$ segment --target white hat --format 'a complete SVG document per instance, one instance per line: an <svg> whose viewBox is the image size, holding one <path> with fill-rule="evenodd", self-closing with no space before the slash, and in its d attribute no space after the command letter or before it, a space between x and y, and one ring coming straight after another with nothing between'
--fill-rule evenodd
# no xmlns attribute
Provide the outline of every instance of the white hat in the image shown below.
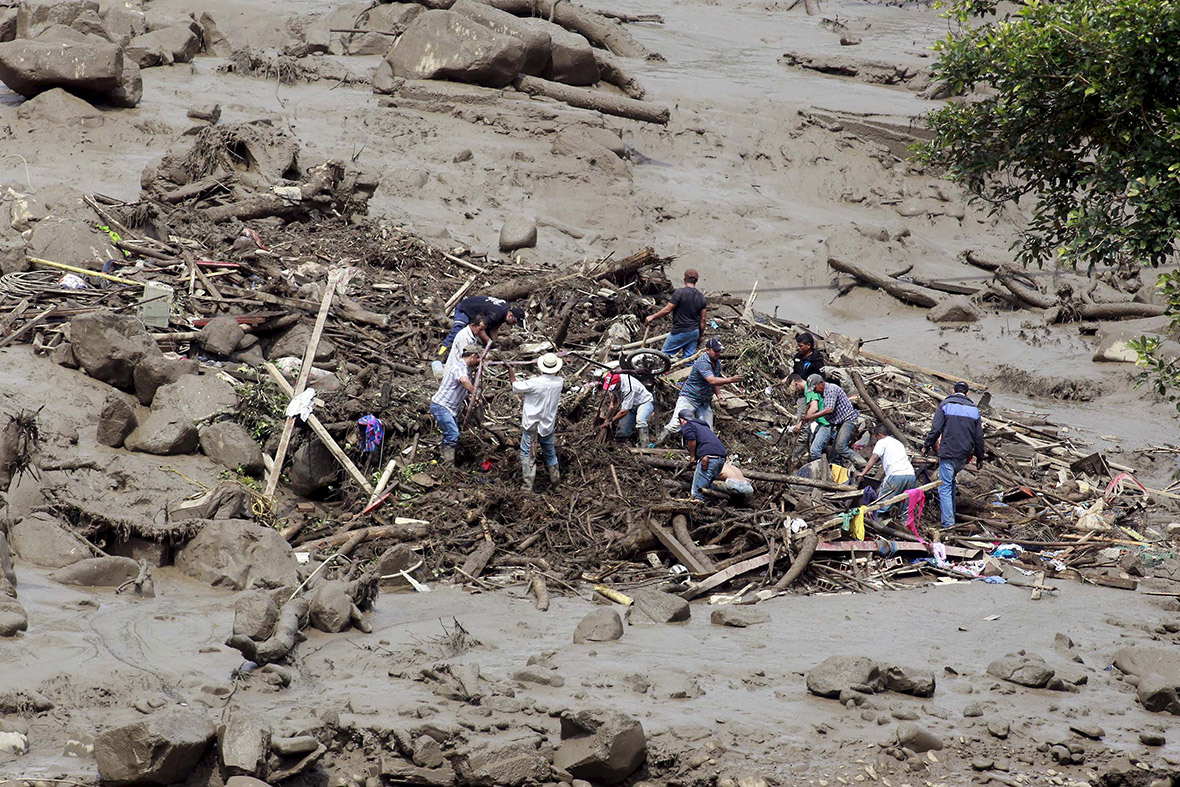
<svg viewBox="0 0 1180 787"><path fill-rule="evenodd" d="M563 365L563 361L556 353L547 353L538 358L537 365L540 371L545 374L555 374L560 371Z"/></svg>

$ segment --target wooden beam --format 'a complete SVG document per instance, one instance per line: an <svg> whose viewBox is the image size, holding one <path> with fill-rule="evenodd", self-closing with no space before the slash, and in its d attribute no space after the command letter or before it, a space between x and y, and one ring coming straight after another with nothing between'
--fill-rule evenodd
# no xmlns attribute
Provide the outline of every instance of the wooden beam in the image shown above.
<svg viewBox="0 0 1180 787"><path fill-rule="evenodd" d="M771 556L767 553L741 562L721 571L715 573L681 593L681 597L690 600L715 588L734 578L769 564Z"/></svg>
<svg viewBox="0 0 1180 787"><path fill-rule="evenodd" d="M708 568L693 556L675 537L669 529L649 518L648 526L653 534L672 554L678 562L689 568L690 572L697 575L706 575L710 573Z"/></svg>

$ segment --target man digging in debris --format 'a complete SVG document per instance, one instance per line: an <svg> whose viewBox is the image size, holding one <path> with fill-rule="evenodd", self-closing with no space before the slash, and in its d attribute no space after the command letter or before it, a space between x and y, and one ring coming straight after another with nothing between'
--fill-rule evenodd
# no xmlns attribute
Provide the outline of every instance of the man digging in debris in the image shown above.
<svg viewBox="0 0 1180 787"><path fill-rule="evenodd" d="M701 489L710 488L713 482L720 474L725 463L727 452L717 436L704 420L696 418L691 410L685 409L678 412L677 416L680 426L680 432L689 453L689 458L694 464L694 473L690 495L694 501L704 503L705 499Z"/></svg>
<svg viewBox="0 0 1180 787"><path fill-rule="evenodd" d="M502 299L483 295L466 297L458 303L454 311L452 328L437 352L441 356L447 354L461 331L481 315L486 318L485 322L487 335L494 340L503 324L513 325L524 322L525 314L524 310Z"/></svg>
<svg viewBox="0 0 1180 787"><path fill-rule="evenodd" d="M613 424L617 424L616 439L626 440L634 429L637 433L637 442L640 447L649 447L649 423L654 411L654 402L652 394L643 383L631 375L611 372L604 379L604 389L612 393L618 404L618 410L612 418L604 423L601 428L606 430Z"/></svg>
<svg viewBox="0 0 1180 787"><path fill-rule="evenodd" d="M880 422L875 425L873 432L876 443L862 474L867 477L879 461L882 466L884 478L878 490L877 500L887 499L917 486L915 471L909 459L905 445L899 440L891 435L888 427ZM878 515L882 517L887 516L894 505L890 504L878 510Z"/></svg>
<svg viewBox="0 0 1180 787"><path fill-rule="evenodd" d="M669 303L655 313L645 318L648 325L672 312L673 320L671 331L662 348L663 352L673 356L679 351L682 357L688 357L696 353L700 337L704 335L707 319L707 303L704 295L696 286L699 276L695 269L689 268L684 273L684 286L674 291L670 297Z"/></svg>
<svg viewBox="0 0 1180 787"><path fill-rule="evenodd" d="M699 418L712 429L714 421L711 403L715 394L720 394L720 386L740 381L742 376L721 377L721 366L720 359L723 347L718 339L712 338L707 341L704 354L694 362L677 398L672 417L661 433L657 443L662 443L676 430L678 414L683 410L689 410L694 418Z"/></svg>
<svg viewBox="0 0 1180 787"><path fill-rule="evenodd" d="M460 434L457 418L460 411L469 394L475 393L475 388L470 378L470 370L479 364L481 349L473 345L467 345L458 351L458 363L447 366L439 387L431 401L430 411L443 434L441 450L441 461L447 465L454 465L455 450Z"/></svg>
<svg viewBox="0 0 1180 787"><path fill-rule="evenodd" d="M923 456L937 447L939 459L939 478L941 482L939 489L941 527L948 528L955 526L955 498L957 490L956 477L974 454L978 466L982 466L985 458L985 450L981 416L978 408L966 395L969 391L968 384L960 381L954 384L954 393L943 400L933 415L931 428L925 439L922 451Z"/></svg>
<svg viewBox="0 0 1180 787"><path fill-rule="evenodd" d="M538 358L537 365L541 375L522 381L517 381L511 365L507 366L513 392L523 396L522 417L521 457L523 476L522 491L533 492L536 468L533 458L538 442L547 466L551 484L555 486L561 480L555 446L555 430L558 405L564 382L563 378L557 376L563 365L562 359L554 353L547 353Z"/></svg>
<svg viewBox="0 0 1180 787"><path fill-rule="evenodd" d="M807 390L823 396L823 407L817 411L805 413L802 417L803 422L817 421L822 418L829 420L829 426L819 426L811 443L810 459L814 461L819 458L834 435L837 460L845 467L851 470L857 467L859 458L851 446L859 418L859 413L852 404L846 392L838 385L826 382L820 374L813 374L807 380Z"/></svg>
<svg viewBox="0 0 1180 787"><path fill-rule="evenodd" d="M823 408L823 395L808 388L804 378L797 374L790 374L785 380L788 387L788 395L798 399L796 414L800 421L797 425L790 430L792 435L798 433L803 422L804 416L817 416L819 410ZM809 448L814 440L818 430L830 428L830 422L826 416L818 416L809 421L808 431L804 435L802 440Z"/></svg>
<svg viewBox="0 0 1180 787"><path fill-rule="evenodd" d="M461 329L455 338L454 343L450 348L446 363L442 370L434 365L434 370L437 375L459 362L460 354L460 349L469 346L476 346L482 351L493 338L487 327L487 318L483 315L479 315L465 327Z"/></svg>

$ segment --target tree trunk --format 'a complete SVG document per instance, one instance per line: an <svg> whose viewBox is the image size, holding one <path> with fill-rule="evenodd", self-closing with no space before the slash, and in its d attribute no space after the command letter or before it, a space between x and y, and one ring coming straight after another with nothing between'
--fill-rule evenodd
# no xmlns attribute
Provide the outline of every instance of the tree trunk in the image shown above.
<svg viewBox="0 0 1180 787"><path fill-rule="evenodd" d="M623 67L616 56L606 50L594 49L593 53L600 72L601 80L616 86L632 99L643 100L647 94L639 81Z"/></svg>
<svg viewBox="0 0 1180 787"><path fill-rule="evenodd" d="M570 280L583 276L596 279L619 276L632 276L645 266L660 262L660 259L651 248L646 248L622 260L609 260L592 267L583 273L579 266L542 274L521 277L507 281L488 290L487 295L510 301L520 300L539 290L545 289L564 280Z"/></svg>
<svg viewBox="0 0 1180 787"><path fill-rule="evenodd" d="M596 111L606 114L663 125L668 123L670 116L669 108L605 92L570 86L536 77L521 75L513 82L518 89L530 95L549 97L575 107Z"/></svg>
<svg viewBox="0 0 1180 787"><path fill-rule="evenodd" d="M539 16L582 35L593 45L609 50L615 54L624 57L647 58L653 54L633 37L626 29L595 12L564 0L479 0L484 3L519 16Z"/></svg>
<svg viewBox="0 0 1180 787"><path fill-rule="evenodd" d="M900 300L920 307L931 308L941 301L936 292L919 286L893 279L883 273L865 268L830 256L827 263L834 270L854 276L857 280L883 290Z"/></svg>
<svg viewBox="0 0 1180 787"><path fill-rule="evenodd" d="M815 531L804 531L801 537L801 544L798 554L783 577L774 586L774 592L782 592L795 582L807 567L815 553L818 543L818 537Z"/></svg>

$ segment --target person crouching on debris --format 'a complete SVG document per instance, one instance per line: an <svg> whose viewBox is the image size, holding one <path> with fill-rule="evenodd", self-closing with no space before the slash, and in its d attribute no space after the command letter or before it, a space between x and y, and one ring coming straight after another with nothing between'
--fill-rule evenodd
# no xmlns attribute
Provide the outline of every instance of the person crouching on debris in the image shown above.
<svg viewBox="0 0 1180 787"><path fill-rule="evenodd" d="M877 501L890 498L917 486L915 471L909 459L905 445L899 440L891 435L888 427L884 423L878 422L873 429L875 445L863 471L863 476L867 477L879 461L882 466L884 478L878 490ZM878 515L883 517L888 515L893 506L891 504L878 509Z"/></svg>
<svg viewBox="0 0 1180 787"><path fill-rule="evenodd" d="M487 333L494 340L503 324L513 325L524 322L525 311L503 299L482 295L466 297L456 305L451 330L439 349L440 356L448 353L462 330L480 316L484 316Z"/></svg>
<svg viewBox="0 0 1180 787"><path fill-rule="evenodd" d="M823 397L822 408L817 411L807 413L801 418L805 422L816 421L825 417L831 424L826 428L822 426L817 430L810 449L810 457L813 461L819 458L834 434L835 436L837 460L850 471L858 466L856 453L851 447L851 442L856 433L856 428L859 418L859 413L852 404L846 392L838 385L826 382L820 374L813 374L807 380L807 390Z"/></svg>
<svg viewBox="0 0 1180 787"><path fill-rule="evenodd" d="M508 366L513 392L523 396L522 417L522 434L520 447L523 477L522 491L533 492L536 469L533 459L538 443L543 454L551 484L556 485L561 481L555 445L555 428L559 401L565 380L557 375L563 365L562 359L554 353L546 353L538 359L537 366L542 375L522 381L517 381L512 366Z"/></svg>
<svg viewBox="0 0 1180 787"><path fill-rule="evenodd" d="M711 430L714 422L713 411L711 405L714 394L719 395L721 386L734 383L743 380L741 376L722 377L720 360L723 349L722 343L717 338L711 338L706 343L705 353L693 363L689 374L682 385L674 408L672 417L661 433L657 443L662 443L676 430L678 414L683 410L689 410L695 418L700 418Z"/></svg>
<svg viewBox="0 0 1180 787"><path fill-rule="evenodd" d="M617 423L616 438L624 440L629 437L633 429L637 431L637 442L640 447L649 447L649 421L654 411L654 400L652 394L642 382L630 375L610 372L604 380L604 389L612 393L618 404L618 410L612 418L602 425L603 430Z"/></svg>
<svg viewBox="0 0 1180 787"><path fill-rule="evenodd" d="M465 327L460 330L449 350L449 354L442 371L435 366L436 375L459 362L461 348L469 346L477 346L482 351L493 338L487 327L487 317L480 315L475 318Z"/></svg>
<svg viewBox="0 0 1180 787"><path fill-rule="evenodd" d="M737 466L729 462L725 462L719 474L724 486L725 491L730 495L730 503L746 506L752 505L754 488Z"/></svg>
<svg viewBox="0 0 1180 787"><path fill-rule="evenodd" d="M957 489L956 476L974 455L978 466L982 466L985 458L985 448L981 416L978 408L966 395L969 391L968 384L961 381L954 384L954 393L942 401L934 414L931 428L925 439L922 450L923 456L937 446L940 485L939 490L941 527L947 528L955 526L955 500Z"/></svg>
<svg viewBox="0 0 1180 787"><path fill-rule="evenodd" d="M690 495L697 502L706 502L701 489L709 488L722 471L728 453L717 436L704 420L695 417L693 411L685 408L677 414L681 436L686 445L690 459L694 464L694 473Z"/></svg>
<svg viewBox="0 0 1180 787"><path fill-rule="evenodd" d="M458 351L458 362L446 368L440 386L431 401L430 411L443 435L441 451L441 461L449 466L454 464L455 450L460 434L457 418L461 409L469 394L475 393L475 388L470 378L470 370L479 364L481 349L473 345L467 345Z"/></svg>

